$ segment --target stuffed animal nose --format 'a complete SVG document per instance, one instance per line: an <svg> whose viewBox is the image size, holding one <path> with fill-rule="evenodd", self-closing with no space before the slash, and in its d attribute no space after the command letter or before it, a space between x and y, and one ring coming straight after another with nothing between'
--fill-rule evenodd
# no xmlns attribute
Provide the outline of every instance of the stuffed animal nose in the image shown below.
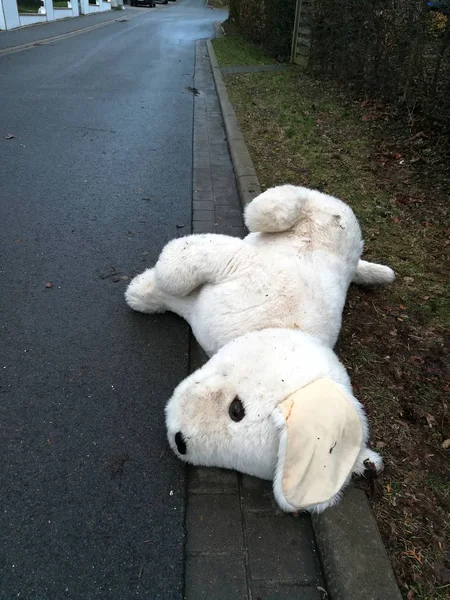
<svg viewBox="0 0 450 600"><path fill-rule="evenodd" d="M186 447L186 443L181 432L177 432L175 436L175 441L178 451L181 455L185 455L187 450Z"/></svg>

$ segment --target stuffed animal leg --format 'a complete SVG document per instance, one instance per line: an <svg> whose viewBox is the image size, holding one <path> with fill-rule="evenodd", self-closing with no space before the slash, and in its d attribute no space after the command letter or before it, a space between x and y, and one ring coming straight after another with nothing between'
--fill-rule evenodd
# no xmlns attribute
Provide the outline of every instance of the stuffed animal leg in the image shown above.
<svg viewBox="0 0 450 600"><path fill-rule="evenodd" d="M390 284L396 278L393 270L389 267L366 261L358 260L362 249L362 242L360 228L352 209L339 199L324 193L299 186L283 185L268 189L257 197L245 208L245 223L251 233L281 233L291 231L299 237L313 245L315 249L321 249L338 254L349 263L356 262L356 269L352 282L362 285ZM253 238L252 242L259 240Z"/></svg>
<svg viewBox="0 0 450 600"><path fill-rule="evenodd" d="M180 296L185 296L201 285L208 283L212 284L219 283L230 277L238 264L250 258L255 254L255 250L244 243L241 239L229 236L217 234L196 234L173 240L166 245L161 254L155 267L155 275L159 286L167 293Z"/></svg>
<svg viewBox="0 0 450 600"><path fill-rule="evenodd" d="M357 265L357 269L352 280L355 283L359 285L380 285L389 284L393 282L395 278L395 272L389 267L375 263L367 262L369 261L359 260Z"/></svg>
<svg viewBox="0 0 450 600"><path fill-rule="evenodd" d="M178 457L195 465L224 467L273 481L274 495L280 507L289 513L304 510L319 512L336 503L353 474L362 474L368 459L379 472L382 468L382 458L367 447L368 429L363 407L353 395L348 375L335 354L312 337L299 331L280 329L266 329L245 335L225 345L204 366L181 383L166 406L166 421L169 443Z"/></svg>
<svg viewBox="0 0 450 600"><path fill-rule="evenodd" d="M149 269L133 278L128 287L125 296L127 304L135 310L148 313L163 312L169 309L187 319L191 311L193 299L188 296L193 290L206 283L218 283L231 276L239 261L249 259L256 251L238 238L217 234L200 234L174 239L165 246L154 268Z"/></svg>

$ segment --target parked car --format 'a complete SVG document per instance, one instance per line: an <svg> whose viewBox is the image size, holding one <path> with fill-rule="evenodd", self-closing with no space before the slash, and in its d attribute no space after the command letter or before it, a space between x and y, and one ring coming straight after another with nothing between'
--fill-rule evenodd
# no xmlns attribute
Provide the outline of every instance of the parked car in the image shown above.
<svg viewBox="0 0 450 600"><path fill-rule="evenodd" d="M156 6L155 0L130 0L131 7L132 6L137 6L146 5L152 8Z"/></svg>

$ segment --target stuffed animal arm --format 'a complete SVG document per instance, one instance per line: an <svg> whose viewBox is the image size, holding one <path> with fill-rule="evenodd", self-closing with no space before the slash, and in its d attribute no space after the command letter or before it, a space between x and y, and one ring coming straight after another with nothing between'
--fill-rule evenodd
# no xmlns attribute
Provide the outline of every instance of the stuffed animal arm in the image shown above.
<svg viewBox="0 0 450 600"><path fill-rule="evenodd" d="M164 292L172 295L185 296L201 285L219 283L231 277L237 264L251 258L255 255L256 249L239 238L217 234L196 234L173 240L167 244L163 250L155 267L155 275L157 283Z"/></svg>
<svg viewBox="0 0 450 600"><path fill-rule="evenodd" d="M368 460L378 472L382 469L382 458L367 447L368 427L362 405L354 398L346 371L332 351L304 332L284 329L268 329L245 335L225 345L204 366L181 383L166 406L166 421L169 443L178 457L191 464L229 468L272 481L276 500L282 509L288 512L303 510L319 512L336 503L353 474L363 475Z"/></svg>

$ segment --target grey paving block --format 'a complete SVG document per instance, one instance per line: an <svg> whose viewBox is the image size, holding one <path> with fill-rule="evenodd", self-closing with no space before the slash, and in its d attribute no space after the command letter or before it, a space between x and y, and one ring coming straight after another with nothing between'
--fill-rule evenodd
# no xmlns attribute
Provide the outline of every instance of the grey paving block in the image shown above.
<svg viewBox="0 0 450 600"><path fill-rule="evenodd" d="M221 216L217 215L217 219L218 225L225 227L237 227L242 228L244 227L243 220L241 215L229 215Z"/></svg>
<svg viewBox="0 0 450 600"><path fill-rule="evenodd" d="M188 488L189 492L206 494L213 493L238 493L238 482L237 473L234 471L223 469L208 467L193 467L189 469L188 482Z"/></svg>
<svg viewBox="0 0 450 600"><path fill-rule="evenodd" d="M212 223L214 223L215 219L215 214L213 209L211 210L200 210L194 209L193 214L193 221L206 221Z"/></svg>
<svg viewBox="0 0 450 600"><path fill-rule="evenodd" d="M228 183L216 182L214 186L214 197L216 201L220 204L226 204L229 206L235 206L239 207L240 205L237 184L231 179Z"/></svg>
<svg viewBox="0 0 450 600"><path fill-rule="evenodd" d="M248 600L244 560L242 555L229 554L220 556L188 556L186 563L185 594L185 598L189 600Z"/></svg>
<svg viewBox="0 0 450 600"><path fill-rule="evenodd" d="M195 191L194 189L193 195L194 201L205 201L214 202L214 195L211 191L206 192L200 191Z"/></svg>
<svg viewBox="0 0 450 600"><path fill-rule="evenodd" d="M192 232L195 233L214 233L215 231L215 225L213 222L201 221L194 221L192 225Z"/></svg>
<svg viewBox="0 0 450 600"><path fill-rule="evenodd" d="M204 192L213 193L212 180L208 181L209 180L205 179L201 181L197 181L193 183L193 188L195 192Z"/></svg>
<svg viewBox="0 0 450 600"><path fill-rule="evenodd" d="M239 208L240 206L239 197L238 193L237 188L231 181L228 186L214 184L214 199L216 206L226 206L230 207Z"/></svg>
<svg viewBox="0 0 450 600"><path fill-rule="evenodd" d="M211 553L234 552L243 552L243 537L241 525L240 506L238 494L191 494L188 498L186 525L188 531L186 548L187 552L206 552Z"/></svg>
<svg viewBox="0 0 450 600"><path fill-rule="evenodd" d="M203 145L203 148L206 148L200 152L196 153L194 159L194 171L198 168L204 168L205 166L209 166L210 155L209 152L208 146Z"/></svg>
<svg viewBox="0 0 450 600"><path fill-rule="evenodd" d="M243 500L243 506L245 511L250 512L264 512L273 515L277 512L277 506L273 495L272 486L272 482L263 480L246 475L241 476L241 492Z"/></svg>
<svg viewBox="0 0 450 600"><path fill-rule="evenodd" d="M260 585L252 586L252 594L253 600L321 600L326 598L326 595L321 592L316 586L312 587L306 587L298 585L287 585L276 583L269 586L262 586Z"/></svg>
<svg viewBox="0 0 450 600"><path fill-rule="evenodd" d="M193 169L193 175L194 181L199 180L201 180L205 178L210 179L211 177L211 170L208 164L206 164L206 166Z"/></svg>
<svg viewBox="0 0 450 600"><path fill-rule="evenodd" d="M245 236L247 232L244 226L234 226L226 224L222 224L218 221L216 228L217 233L219 233L235 237L239 237L241 238Z"/></svg>
<svg viewBox="0 0 450 600"><path fill-rule="evenodd" d="M243 219L242 210L239 206L235 205L218 205L216 209L216 212L217 216L223 216L221 217L230 216L237 216L241 218L241 219L243 223Z"/></svg>
<svg viewBox="0 0 450 600"><path fill-rule="evenodd" d="M289 515L275 516L260 514L245 513L245 524L247 535L250 571L252 580L270 580L296 584L314 585L318 583L315 563L312 552L312 533L309 519L306 515L295 518Z"/></svg>
<svg viewBox="0 0 450 600"><path fill-rule="evenodd" d="M202 211L214 211L214 202L212 196L210 200L194 200L193 203L193 210L194 212L199 210Z"/></svg>
<svg viewBox="0 0 450 600"><path fill-rule="evenodd" d="M212 141L210 139L209 147L211 155L212 154L219 154L228 153L228 146L226 141L217 139L218 140Z"/></svg>
<svg viewBox="0 0 450 600"><path fill-rule="evenodd" d="M230 181L234 181L234 171L232 167L230 159L227 156L228 160L228 166L211 166L210 171L211 171L211 175L214 180L223 180L228 183L230 183Z"/></svg>
<svg viewBox="0 0 450 600"><path fill-rule="evenodd" d="M222 155L212 155L210 165L211 163L211 167L216 167L214 166L221 167L227 167L229 164L229 157L224 154L220 154Z"/></svg>

